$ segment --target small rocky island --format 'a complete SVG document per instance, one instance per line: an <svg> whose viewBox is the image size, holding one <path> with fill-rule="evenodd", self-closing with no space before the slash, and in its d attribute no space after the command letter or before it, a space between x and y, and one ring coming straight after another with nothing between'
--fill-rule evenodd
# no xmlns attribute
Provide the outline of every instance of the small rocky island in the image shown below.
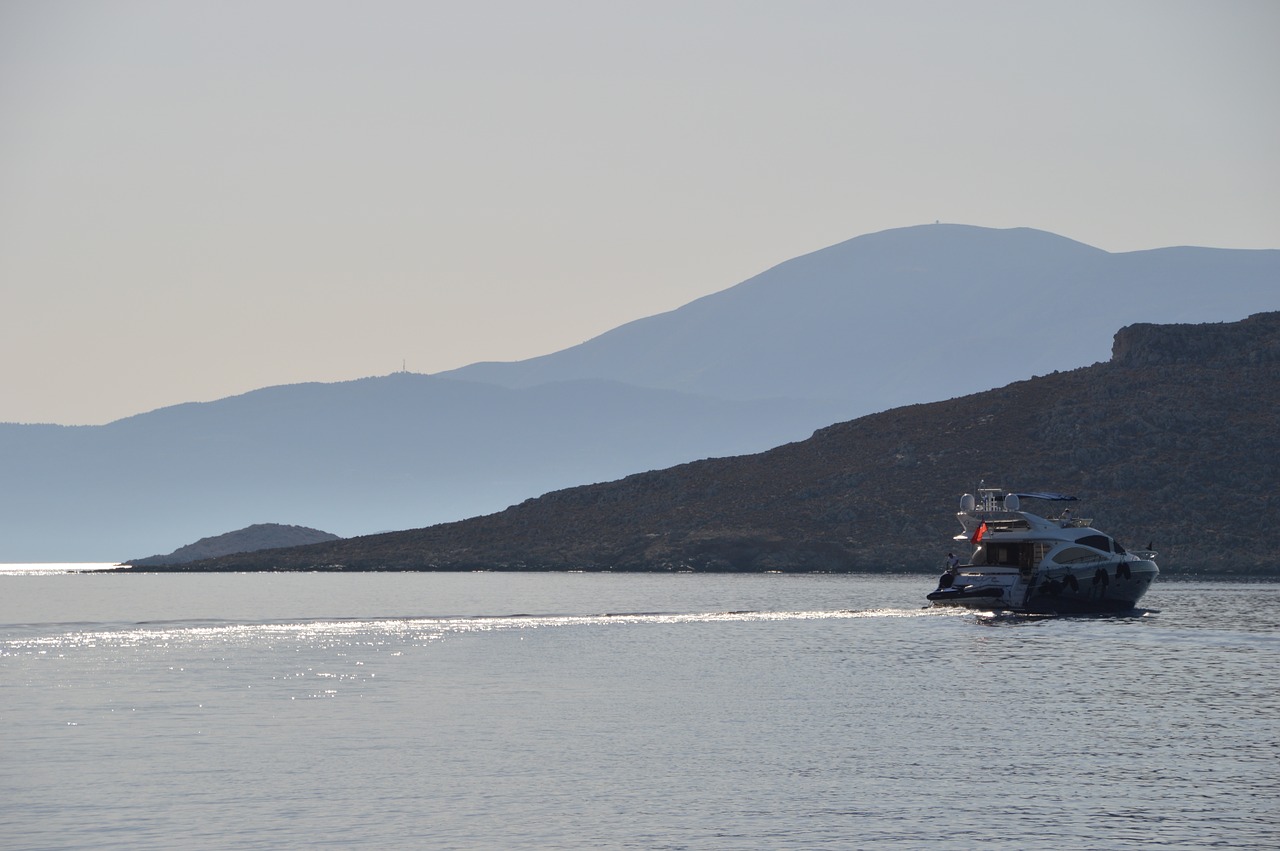
<svg viewBox="0 0 1280 851"><path fill-rule="evenodd" d="M200 539L194 543L181 547L167 555L156 555L145 558L129 560L128 564L139 566L157 566L181 564L236 554L258 552L263 550L307 545L341 540L340 536L314 529L300 526L266 523L252 525L236 531Z"/></svg>

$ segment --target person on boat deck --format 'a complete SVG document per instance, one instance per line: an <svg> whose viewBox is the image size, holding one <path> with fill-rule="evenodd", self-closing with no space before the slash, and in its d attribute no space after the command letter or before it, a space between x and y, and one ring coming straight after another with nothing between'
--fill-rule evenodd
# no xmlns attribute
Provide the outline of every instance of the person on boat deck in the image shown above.
<svg viewBox="0 0 1280 851"><path fill-rule="evenodd" d="M1071 523L1071 509L1065 509L1060 516L1061 527L1065 528L1069 527Z"/></svg>
<svg viewBox="0 0 1280 851"><path fill-rule="evenodd" d="M946 564L946 568L939 579L939 590L950 589L954 583L958 568L959 560L953 553L948 553Z"/></svg>

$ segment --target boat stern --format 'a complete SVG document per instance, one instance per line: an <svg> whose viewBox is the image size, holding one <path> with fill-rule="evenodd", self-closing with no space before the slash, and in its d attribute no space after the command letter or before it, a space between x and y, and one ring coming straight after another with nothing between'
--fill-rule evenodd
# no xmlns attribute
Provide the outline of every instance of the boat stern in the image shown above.
<svg viewBox="0 0 1280 851"><path fill-rule="evenodd" d="M1007 609L1013 605L1013 593L1019 577L1018 570L982 569L974 567L963 567L957 570L945 572L940 579L938 588L925 596L933 606L948 607L960 607L987 610Z"/></svg>

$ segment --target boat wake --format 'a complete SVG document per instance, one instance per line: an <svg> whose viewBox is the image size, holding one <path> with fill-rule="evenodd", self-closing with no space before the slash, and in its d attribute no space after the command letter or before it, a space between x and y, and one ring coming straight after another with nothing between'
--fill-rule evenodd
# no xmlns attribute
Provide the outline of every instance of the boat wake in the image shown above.
<svg viewBox="0 0 1280 851"><path fill-rule="evenodd" d="M118 646L155 646L176 643L239 642L253 640L294 640L301 642L364 636L372 638L432 641L465 634L519 630L629 626L839 620L875 618L906 618L937 615L935 610L878 608L861 610L678 612L618 612L588 615L519 613L502 615L439 616L393 616L370 618L328 618L255 622L183 621L154 621L129 624L27 624L6 628L7 634L0 643L0 654L95 646L108 642Z"/></svg>

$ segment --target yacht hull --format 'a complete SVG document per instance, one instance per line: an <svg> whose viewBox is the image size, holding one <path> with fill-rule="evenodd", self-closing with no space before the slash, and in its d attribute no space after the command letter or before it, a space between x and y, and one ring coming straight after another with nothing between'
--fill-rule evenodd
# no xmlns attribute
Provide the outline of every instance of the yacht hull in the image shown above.
<svg viewBox="0 0 1280 851"><path fill-rule="evenodd" d="M1092 614L1125 612L1135 608L1159 572L1154 561L1131 561L1086 569L1057 570L1040 575L1024 576L1020 573L959 572L954 578L950 588L939 588L926 596L934 606L952 606L991 611L1010 611L1037 614Z"/></svg>

